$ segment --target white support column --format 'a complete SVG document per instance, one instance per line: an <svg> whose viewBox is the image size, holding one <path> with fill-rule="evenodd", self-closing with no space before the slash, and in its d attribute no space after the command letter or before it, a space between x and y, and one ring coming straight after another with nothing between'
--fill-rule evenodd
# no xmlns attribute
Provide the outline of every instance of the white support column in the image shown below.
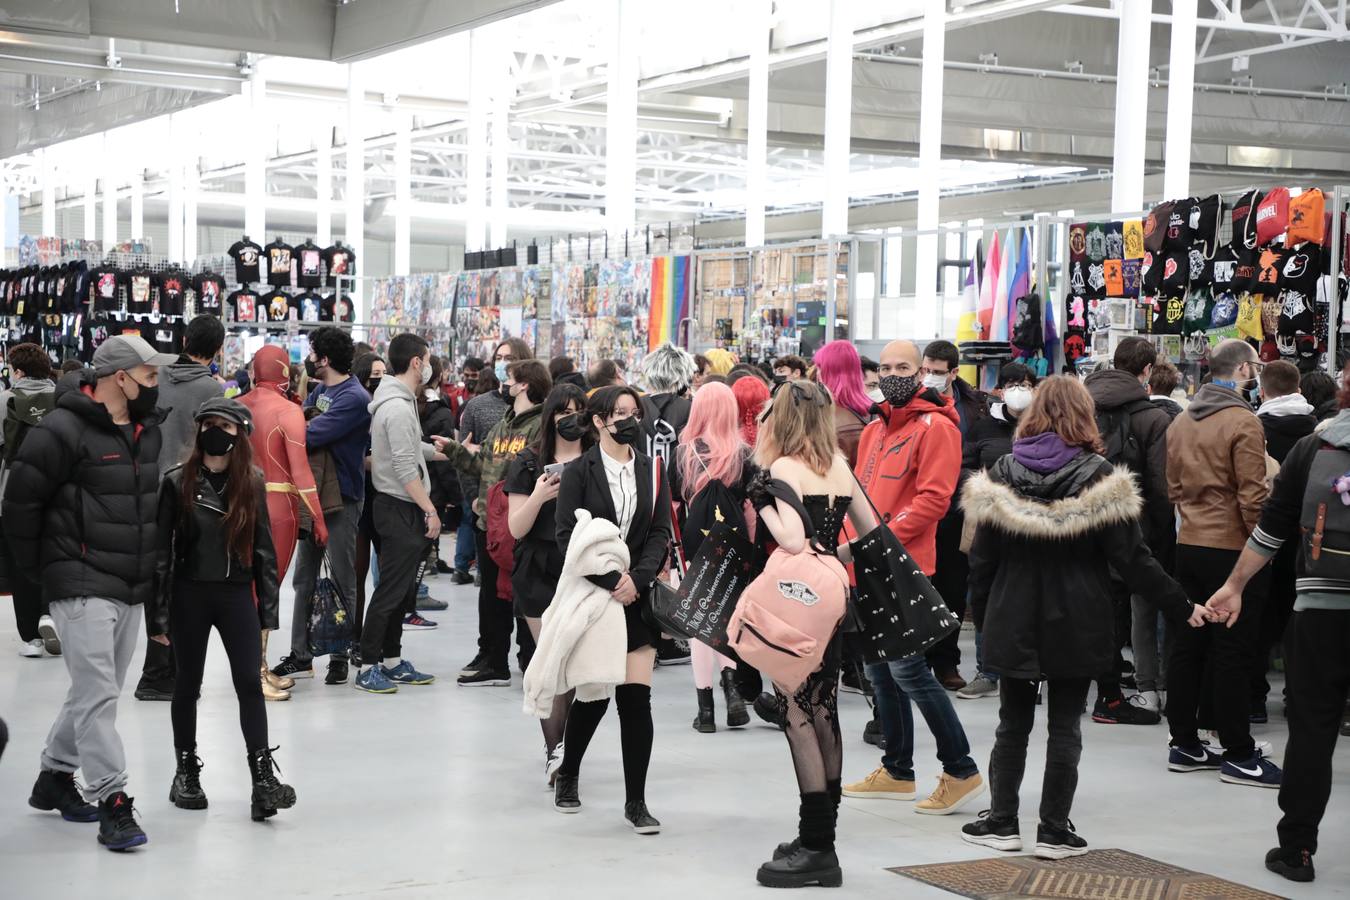
<svg viewBox="0 0 1350 900"><path fill-rule="evenodd" d="M41 236L55 236L56 228L56 210L55 201L57 177L56 155L51 147L40 150L42 155L41 212Z"/></svg>
<svg viewBox="0 0 1350 900"><path fill-rule="evenodd" d="M1164 198L1182 198L1190 195L1190 177L1197 21L1197 0L1172 0L1172 19L1168 79L1167 129L1165 143Z"/></svg>
<svg viewBox="0 0 1350 900"><path fill-rule="evenodd" d="M97 240L98 234L97 177L98 166L90 164L86 169L84 181L83 210L83 239L89 241ZM84 153L96 154L102 145L101 136L86 140Z"/></svg>
<svg viewBox="0 0 1350 900"><path fill-rule="evenodd" d="M504 53L498 53L498 66L501 71L494 92L492 107L491 138L491 166L490 185L491 189L490 232L489 247L502 248L507 245L508 235L509 201L508 181L509 169L509 120L514 91L514 86L509 74L501 64L505 61Z"/></svg>
<svg viewBox="0 0 1350 900"><path fill-rule="evenodd" d="M266 243L266 166L269 150L273 145L272 123L268 114L266 98L266 79L256 65L249 81L249 131L257 136L246 143L244 221L244 233L257 243Z"/></svg>
<svg viewBox="0 0 1350 900"><path fill-rule="evenodd" d="M395 182L393 275L411 275L411 235L410 226L411 204L411 123L408 114L396 113L394 156L394 178Z"/></svg>
<svg viewBox="0 0 1350 900"><path fill-rule="evenodd" d="M322 247L328 247L332 242L332 129L326 120L319 129L316 141L316 184L317 204L315 240Z"/></svg>
<svg viewBox="0 0 1350 900"><path fill-rule="evenodd" d="M1144 179L1151 28L1151 3L1126 3L1119 4L1119 24L1112 197L1112 212L1140 211L1144 204Z"/></svg>
<svg viewBox="0 0 1350 900"><path fill-rule="evenodd" d="M749 46L749 74L747 120L747 160L745 242L747 247L758 247L765 243L766 221L767 165L768 63L773 0L750 0L746 5L746 29Z"/></svg>
<svg viewBox="0 0 1350 900"><path fill-rule="evenodd" d="M916 278L916 297L919 309L932 308L940 331L943 319L937 283L939 244L937 230L939 223L939 200L942 135L946 0L926 0L923 27L918 169L917 228L921 233L917 241L915 266Z"/></svg>
<svg viewBox="0 0 1350 900"><path fill-rule="evenodd" d="M824 143L824 190L822 220L822 237L845 235L848 231L848 192L851 127L854 0L829 0L829 22L826 55L825 116Z"/></svg>
<svg viewBox="0 0 1350 900"><path fill-rule="evenodd" d="M493 69L491 62L496 46L488 29L480 28L470 32L470 76L467 133L466 172L465 251L472 252L483 250L487 219L488 187L488 117Z"/></svg>
<svg viewBox="0 0 1350 900"><path fill-rule="evenodd" d="M102 243L106 253L117 243L117 178L113 162L114 156L112 145L113 139L105 132L103 136L102 171Z"/></svg>
<svg viewBox="0 0 1350 900"><path fill-rule="evenodd" d="M134 240L140 240L144 238L144 182L143 171L139 169L131 176L129 192L131 210L130 215L130 238Z"/></svg>
<svg viewBox="0 0 1350 900"><path fill-rule="evenodd" d="M636 224L636 163L639 57L638 34L638 4L633 0L611 0L611 36L606 107L606 230L614 237L619 237Z"/></svg>
<svg viewBox="0 0 1350 900"><path fill-rule="evenodd" d="M183 231L184 237L183 262L190 266L196 262L199 251L198 214L198 195L200 191L200 162L194 151L188 153L191 158L184 160L184 190ZM198 139L193 139L186 143L187 147L192 148L198 145Z"/></svg>
<svg viewBox="0 0 1350 900"><path fill-rule="evenodd" d="M169 261L181 263L184 249L183 214L184 199L183 180L183 166L181 156L176 150L179 141L185 139L185 130L178 115L170 114L168 124L171 158L169 165L168 178L167 218L168 240L166 251Z"/></svg>
<svg viewBox="0 0 1350 900"><path fill-rule="evenodd" d="M356 256L357 272L366 271L361 267L370 265L364 254L365 166L365 97L364 74L358 63L348 64L348 81L346 147L345 224L345 240ZM358 322L369 322L369 312L364 305L358 282L353 286L353 306Z"/></svg>

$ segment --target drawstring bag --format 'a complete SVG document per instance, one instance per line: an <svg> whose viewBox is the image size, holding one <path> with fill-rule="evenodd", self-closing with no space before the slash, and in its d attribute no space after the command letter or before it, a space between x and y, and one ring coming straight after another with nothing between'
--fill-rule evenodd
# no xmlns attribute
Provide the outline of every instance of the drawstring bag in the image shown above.
<svg viewBox="0 0 1350 900"><path fill-rule="evenodd" d="M321 575L316 582L309 619L310 651L314 657L336 654L344 654L348 652L354 638L354 622L351 615L350 601L343 597L336 583L332 578L328 558L325 553L321 566Z"/></svg>

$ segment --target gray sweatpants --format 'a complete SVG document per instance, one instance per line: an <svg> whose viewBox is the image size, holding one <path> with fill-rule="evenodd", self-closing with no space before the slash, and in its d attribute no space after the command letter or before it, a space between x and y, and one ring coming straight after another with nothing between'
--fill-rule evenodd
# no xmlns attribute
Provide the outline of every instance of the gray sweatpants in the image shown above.
<svg viewBox="0 0 1350 900"><path fill-rule="evenodd" d="M309 644L309 621L312 600L325 551L327 554L332 578L353 610L358 602L355 561L356 537L363 506L361 501L344 498L342 511L324 516L329 532L329 540L326 550L308 539L299 543L293 583L295 593L291 632L291 654L296 660L307 661L311 659Z"/></svg>
<svg viewBox="0 0 1350 900"><path fill-rule="evenodd" d="M83 771L85 798L91 802L100 801L125 788L127 781L125 751L115 726L118 701L127 672L139 644L143 608L107 598L83 597L52 602L49 609L62 643L62 655L71 678L71 686L47 740L40 762L44 768L64 772Z"/></svg>

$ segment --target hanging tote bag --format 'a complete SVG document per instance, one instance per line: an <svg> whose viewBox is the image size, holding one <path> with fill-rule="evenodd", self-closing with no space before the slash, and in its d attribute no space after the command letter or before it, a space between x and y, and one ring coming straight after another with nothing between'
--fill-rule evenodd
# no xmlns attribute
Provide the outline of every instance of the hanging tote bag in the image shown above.
<svg viewBox="0 0 1350 900"><path fill-rule="evenodd" d="M861 634L859 644L866 662L880 662L905 658L924 652L960 627L960 621L950 611L940 595L872 504L878 526L851 544L857 601L856 612Z"/></svg>
<svg viewBox="0 0 1350 900"><path fill-rule="evenodd" d="M849 584L843 564L834 556L815 550L814 526L794 490L780 480L770 479L767 486L770 494L795 509L803 521L808 545L795 555L779 547L769 558L762 573L745 588L728 625L729 645L739 658L763 673L788 693L795 692L810 675L820 669L828 646L845 615Z"/></svg>
<svg viewBox="0 0 1350 900"><path fill-rule="evenodd" d="M310 641L309 645L312 655L316 657L333 654L345 654L350 648L354 635L354 622L351 615L350 600L344 597L332 577L326 553L321 565L321 577L317 580L311 606L309 621Z"/></svg>

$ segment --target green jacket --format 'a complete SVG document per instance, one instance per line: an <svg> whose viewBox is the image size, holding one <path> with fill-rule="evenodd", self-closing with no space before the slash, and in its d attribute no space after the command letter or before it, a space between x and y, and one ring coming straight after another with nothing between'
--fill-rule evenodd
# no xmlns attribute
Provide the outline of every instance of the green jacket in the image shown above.
<svg viewBox="0 0 1350 900"><path fill-rule="evenodd" d="M479 493L473 504L479 530L487 531L487 497L491 487L504 478L509 464L520 451L537 443L542 423L542 403L518 414L510 408L503 419L491 429L477 454L472 453L456 441L449 441L444 448L444 454L456 469L479 478Z"/></svg>

